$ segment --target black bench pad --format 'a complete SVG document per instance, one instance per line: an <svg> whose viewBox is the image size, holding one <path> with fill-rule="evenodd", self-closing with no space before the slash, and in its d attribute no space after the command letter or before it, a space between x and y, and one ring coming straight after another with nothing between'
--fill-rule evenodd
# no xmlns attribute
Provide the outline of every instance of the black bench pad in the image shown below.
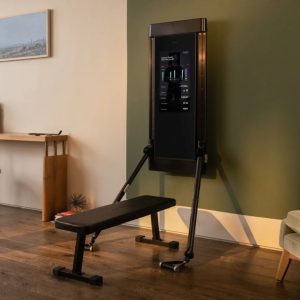
<svg viewBox="0 0 300 300"><path fill-rule="evenodd" d="M171 198L159 197L145 195L130 199L93 209L73 215L60 218L54 222L56 227L57 228L82 234L88 234L122 224L123 223L149 215L176 205L176 200Z"/></svg>

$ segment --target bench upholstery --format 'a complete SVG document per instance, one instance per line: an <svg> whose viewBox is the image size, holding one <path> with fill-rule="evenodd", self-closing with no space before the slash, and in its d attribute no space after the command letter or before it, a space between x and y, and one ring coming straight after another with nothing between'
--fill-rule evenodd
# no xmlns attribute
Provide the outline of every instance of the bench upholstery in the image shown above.
<svg viewBox="0 0 300 300"><path fill-rule="evenodd" d="M102 276L96 275L90 276L82 272L82 267L85 245L86 235L93 233L97 236L102 230L122 224L129 221L137 219L144 216L151 215L153 238L152 240L146 239L142 236L137 237L136 241L156 244L170 247L171 248L178 249L178 242L173 241L168 243L161 240L159 235L158 218L157 213L160 211L176 205L176 199L145 195L130 199L93 209L73 215L60 218L55 221L55 227L64 230L74 232L77 234L72 270L61 266L58 266L53 269L53 273L55 276L72 278L78 280L88 282L94 285L102 285Z"/></svg>
<svg viewBox="0 0 300 300"><path fill-rule="evenodd" d="M87 235L94 232L116 226L135 219L149 215L168 208L174 206L176 203L175 199L145 195L104 206L73 215L60 218L55 222L55 227L61 229Z"/></svg>

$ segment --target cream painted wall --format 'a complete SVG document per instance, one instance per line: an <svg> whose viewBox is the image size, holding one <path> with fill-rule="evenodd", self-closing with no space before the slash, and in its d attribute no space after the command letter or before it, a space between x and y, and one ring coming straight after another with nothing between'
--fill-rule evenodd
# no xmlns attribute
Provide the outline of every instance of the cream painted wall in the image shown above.
<svg viewBox="0 0 300 300"><path fill-rule="evenodd" d="M0 102L2 106L4 119L3 126L5 132L56 132L61 129L63 133L70 135L69 150L69 170L68 186L69 193L80 192L88 196L93 207L110 203L120 188L126 176L126 128L127 32L127 0L71 0L0 0L0 17L5 17L48 9L52 9L52 58L4 62L0 62ZM42 146L13 142L0 142L0 202L15 205L37 208L41 207L42 160L43 150Z"/></svg>

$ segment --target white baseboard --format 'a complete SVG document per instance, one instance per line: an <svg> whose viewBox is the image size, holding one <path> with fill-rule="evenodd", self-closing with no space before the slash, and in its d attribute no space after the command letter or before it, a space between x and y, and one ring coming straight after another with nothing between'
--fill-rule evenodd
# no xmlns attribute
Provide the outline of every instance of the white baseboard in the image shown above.
<svg viewBox="0 0 300 300"><path fill-rule="evenodd" d="M260 247L278 250L282 248L279 245L279 235L281 220L277 219L266 218L229 213L210 210L198 209L198 215L196 227L196 236L201 237L230 242L248 245L260 246ZM159 221L160 229L169 232L181 234L188 234L191 207L176 206L159 213ZM150 217L146 217L126 223L127 225L140 227L151 228L151 222ZM40 211L40 209L34 209L26 207L1 203L1 205L16 207Z"/></svg>
<svg viewBox="0 0 300 300"><path fill-rule="evenodd" d="M198 209L198 215L196 229L196 236L248 245L253 245L276 250L281 249L279 245L279 233L281 220L251 216L241 215L210 210ZM172 232L182 234L188 234L189 223L191 208L180 206L176 206L159 213L159 218L160 228L168 232ZM150 216L126 223L129 225L150 228L151 226Z"/></svg>
<svg viewBox="0 0 300 300"><path fill-rule="evenodd" d="M0 202L0 206L1 205L14 208L18 208L22 209L31 210L35 211L42 212L42 209L38 208L29 207L20 205L13 204Z"/></svg>

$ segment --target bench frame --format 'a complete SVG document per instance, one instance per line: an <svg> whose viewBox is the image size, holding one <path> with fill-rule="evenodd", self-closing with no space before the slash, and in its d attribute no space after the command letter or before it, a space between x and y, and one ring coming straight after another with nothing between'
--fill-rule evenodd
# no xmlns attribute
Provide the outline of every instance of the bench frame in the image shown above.
<svg viewBox="0 0 300 300"><path fill-rule="evenodd" d="M97 275L89 276L82 272L82 266L83 262L84 250L88 250L93 251L93 247L97 237L98 237L102 230L97 230L93 235L90 243L86 244L86 234L78 233L77 234L73 264L72 270L66 268L61 266L58 266L53 269L53 275L60 277L65 277L75 279L81 281L87 282L93 285L101 285L103 281L102 276ZM172 249L178 249L180 244L176 241L167 242L162 240L160 236L159 224L158 220L158 216L157 212L151 214L152 235L152 239L147 238L143 235L137 236L135 241L149 244L153 244L168 247ZM136 167L118 194L113 203L117 203L121 201L127 190L144 164L151 154L152 148L153 146L149 145L144 148L144 154Z"/></svg>

